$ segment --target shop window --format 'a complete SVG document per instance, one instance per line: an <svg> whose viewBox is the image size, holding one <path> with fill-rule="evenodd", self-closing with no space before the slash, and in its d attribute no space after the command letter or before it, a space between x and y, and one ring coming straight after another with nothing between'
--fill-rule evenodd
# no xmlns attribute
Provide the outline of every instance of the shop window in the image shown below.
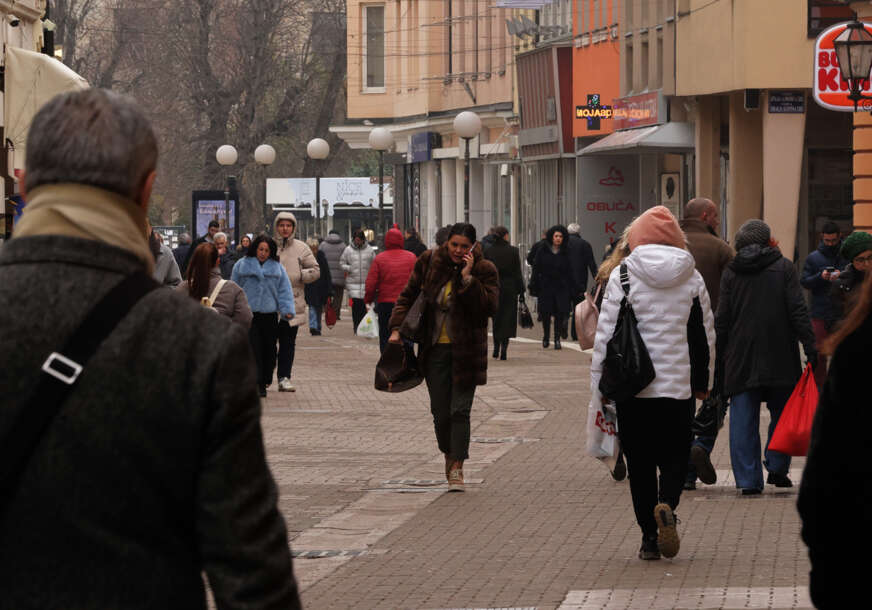
<svg viewBox="0 0 872 610"><path fill-rule="evenodd" d="M363 21L365 30L363 38L365 42L364 53L365 78L364 89L370 91L383 92L385 87L385 12L384 5L365 5L363 9L364 17Z"/></svg>
<svg viewBox="0 0 872 610"><path fill-rule="evenodd" d="M847 5L841 2L837 2L832 0L808 0L808 38L814 38L824 30L829 27L841 22L853 20L856 18L856 13Z"/></svg>

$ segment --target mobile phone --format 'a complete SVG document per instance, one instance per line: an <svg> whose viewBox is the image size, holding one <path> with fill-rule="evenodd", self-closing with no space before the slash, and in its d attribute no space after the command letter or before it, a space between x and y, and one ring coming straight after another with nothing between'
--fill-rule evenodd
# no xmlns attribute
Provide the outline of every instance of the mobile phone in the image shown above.
<svg viewBox="0 0 872 610"><path fill-rule="evenodd" d="M831 273L835 271L836 270L835 267L831 266L830 266L824 268L824 270Z"/></svg>

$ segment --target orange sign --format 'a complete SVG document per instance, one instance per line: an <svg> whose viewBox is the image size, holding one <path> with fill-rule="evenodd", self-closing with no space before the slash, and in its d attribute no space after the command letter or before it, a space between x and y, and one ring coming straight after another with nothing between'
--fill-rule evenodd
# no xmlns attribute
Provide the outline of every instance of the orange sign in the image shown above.
<svg viewBox="0 0 872 610"><path fill-rule="evenodd" d="M847 98L851 88L846 80L842 80L833 41L847 29L847 23L842 23L824 30L818 37L815 44L815 71L813 95L816 102L821 106L831 110L853 112L855 107L853 101ZM872 87L868 78L863 84L862 93L869 96L872 91ZM865 29L872 35L872 24L863 22Z"/></svg>

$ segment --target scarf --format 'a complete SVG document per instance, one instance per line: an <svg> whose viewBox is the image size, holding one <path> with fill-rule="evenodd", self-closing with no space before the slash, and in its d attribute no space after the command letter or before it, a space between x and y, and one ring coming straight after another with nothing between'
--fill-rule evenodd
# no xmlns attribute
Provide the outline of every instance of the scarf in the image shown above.
<svg viewBox="0 0 872 610"><path fill-rule="evenodd" d="M15 229L15 237L43 235L58 235L95 240L129 251L144 263L148 275L153 275L155 262L149 247L148 237L150 230L145 210L131 200L112 192L87 185L67 183L37 187L28 195L27 204Z"/></svg>

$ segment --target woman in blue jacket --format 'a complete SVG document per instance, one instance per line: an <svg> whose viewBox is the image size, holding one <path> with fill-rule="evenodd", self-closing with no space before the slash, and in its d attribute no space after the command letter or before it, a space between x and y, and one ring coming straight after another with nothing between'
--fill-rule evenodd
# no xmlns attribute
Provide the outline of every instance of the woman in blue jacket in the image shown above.
<svg viewBox="0 0 872 610"><path fill-rule="evenodd" d="M231 278L236 283L244 290L253 314L249 335L256 361L260 397L266 397L266 388L271 382L276 360L276 347L279 317L290 320L295 316L295 307L290 282L283 266L279 263L276 243L269 236L261 235L253 240L245 256L234 265Z"/></svg>

